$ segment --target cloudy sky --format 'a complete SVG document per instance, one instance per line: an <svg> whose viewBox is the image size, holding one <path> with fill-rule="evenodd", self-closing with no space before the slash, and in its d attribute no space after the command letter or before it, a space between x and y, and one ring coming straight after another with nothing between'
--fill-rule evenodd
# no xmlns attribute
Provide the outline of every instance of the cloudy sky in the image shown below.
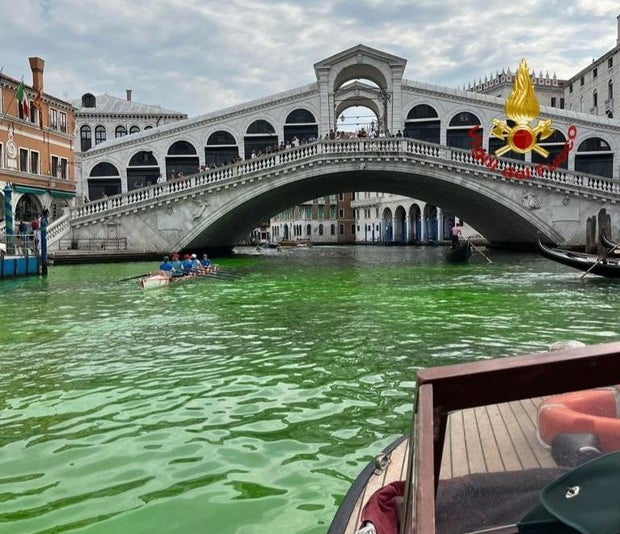
<svg viewBox="0 0 620 534"><path fill-rule="evenodd" d="M0 4L0 66L6 75L32 83L28 57L37 55L45 60L45 92L69 101L87 92L124 97L126 89L132 89L134 101L185 113L191 117L315 82L313 64L360 43L408 60L404 78L457 88L506 68L516 69L521 58L526 58L530 69L567 79L617 44L619 0L528 0L493 2L482 0L164 0L3 0Z"/></svg>

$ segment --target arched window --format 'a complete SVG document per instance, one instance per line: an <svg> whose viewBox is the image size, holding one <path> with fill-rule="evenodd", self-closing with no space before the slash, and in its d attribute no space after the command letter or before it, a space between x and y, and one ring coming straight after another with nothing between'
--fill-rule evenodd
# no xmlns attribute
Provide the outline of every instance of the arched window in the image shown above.
<svg viewBox="0 0 620 534"><path fill-rule="evenodd" d="M180 141L177 141L169 148L168 153L169 156L180 155L196 155L197 152L194 146L190 143L181 139Z"/></svg>
<svg viewBox="0 0 620 534"><path fill-rule="evenodd" d="M197 151L193 144L184 140L180 140L173 143L168 150L166 158L166 173L168 176L176 174L177 176L181 171L185 176L199 172L199 159L197 155Z"/></svg>
<svg viewBox="0 0 620 534"><path fill-rule="evenodd" d="M128 191L155 184L161 172L157 160L151 151L140 151L133 155L129 162L127 170L127 187Z"/></svg>
<svg viewBox="0 0 620 534"><path fill-rule="evenodd" d="M307 236L311 236L311 224L307 224L306 229L306 234Z"/></svg>
<svg viewBox="0 0 620 534"><path fill-rule="evenodd" d="M111 163L107 162L100 162L92 169L90 173L90 177L98 177L119 176L120 173L116 166Z"/></svg>
<svg viewBox="0 0 620 534"><path fill-rule="evenodd" d="M317 140L318 136L318 125L315 116L309 111L303 108L298 108L288 113L284 127L284 143L290 143L295 136L301 142L312 142Z"/></svg>
<svg viewBox="0 0 620 534"><path fill-rule="evenodd" d="M273 126L269 122L265 120L260 119L253 122L247 129L246 134L250 135L254 135L275 134L275 130Z"/></svg>
<svg viewBox="0 0 620 534"><path fill-rule="evenodd" d="M96 106L96 98L93 94L87 93L82 96L82 107L87 108L95 108Z"/></svg>
<svg viewBox="0 0 620 534"><path fill-rule="evenodd" d="M428 104L419 104L410 110L405 120L405 127L404 136L428 142L436 143L440 143L440 120L436 110Z"/></svg>
<svg viewBox="0 0 620 534"><path fill-rule="evenodd" d="M136 166L150 166L158 164L156 159L151 151L140 151L133 155L129 162L129 167Z"/></svg>
<svg viewBox="0 0 620 534"><path fill-rule="evenodd" d="M132 125L130 128L129 133L132 134L140 132L140 130L139 126L135 125Z"/></svg>
<svg viewBox="0 0 620 534"><path fill-rule="evenodd" d="M119 138L124 136L127 135L127 130L124 125L120 125L116 127L115 132L115 138Z"/></svg>
<svg viewBox="0 0 620 534"><path fill-rule="evenodd" d="M108 162L100 162L90 171L88 179L88 198L92 201L108 196L112 196L121 193L121 183L119 170L112 164Z"/></svg>
<svg viewBox="0 0 620 534"><path fill-rule="evenodd" d="M481 124L479 119L473 114L469 112L460 112L453 116L449 123L447 131L447 145L451 147L466 149L471 149L471 139L468 133L473 126ZM483 131L481 127L478 131L479 135L483 135Z"/></svg>
<svg viewBox="0 0 620 534"><path fill-rule="evenodd" d="M86 151L91 148L92 144L92 134L90 126L84 124L80 129L80 138L81 142L80 144L80 148L82 152Z"/></svg>
<svg viewBox="0 0 620 534"><path fill-rule="evenodd" d="M575 155L575 171L598 175L609 178L613 178L613 161L614 155L609 144L603 139L599 137L592 137L583 141L579 146Z"/></svg>
<svg viewBox="0 0 620 534"><path fill-rule="evenodd" d="M106 130L104 126L100 125L97 125L95 129L95 145L102 143L106 141Z"/></svg>
<svg viewBox="0 0 620 534"><path fill-rule="evenodd" d="M592 99L593 104L593 108L597 108L598 106L598 95L596 89L593 92L593 101Z"/></svg>
<svg viewBox="0 0 620 534"><path fill-rule="evenodd" d="M250 124L246 132L244 140L244 151L246 159L250 159L253 152L257 154L269 152L275 148L277 148L278 138L274 128L267 120L259 119Z"/></svg>
<svg viewBox="0 0 620 534"><path fill-rule="evenodd" d="M207 166L212 167L227 164L236 161L239 157L239 152L236 140L229 132L220 130L209 135L205 149L205 161Z"/></svg>

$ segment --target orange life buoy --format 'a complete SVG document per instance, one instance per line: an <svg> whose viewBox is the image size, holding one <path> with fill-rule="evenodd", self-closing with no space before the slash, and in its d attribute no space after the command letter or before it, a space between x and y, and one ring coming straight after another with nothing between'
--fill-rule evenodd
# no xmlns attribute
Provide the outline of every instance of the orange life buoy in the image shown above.
<svg viewBox="0 0 620 534"><path fill-rule="evenodd" d="M620 386L587 390L563 394L547 398L540 406L538 412L538 433L542 441L550 446L555 436L566 433L581 432L594 434L598 437L602 453L620 450Z"/></svg>

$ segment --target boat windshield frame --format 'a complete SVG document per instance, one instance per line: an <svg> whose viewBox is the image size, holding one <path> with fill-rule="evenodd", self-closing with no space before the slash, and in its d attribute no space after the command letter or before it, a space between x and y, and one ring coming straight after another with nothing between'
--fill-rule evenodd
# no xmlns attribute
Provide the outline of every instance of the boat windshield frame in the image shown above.
<svg viewBox="0 0 620 534"><path fill-rule="evenodd" d="M401 524L400 534L435 533L435 508L448 416L451 411L464 409L496 403L500 403L604 386L620 383L620 341L601 344L548 352L505 357L488 360L423 369L418 371L410 438L412 444L407 462L404 519Z"/></svg>

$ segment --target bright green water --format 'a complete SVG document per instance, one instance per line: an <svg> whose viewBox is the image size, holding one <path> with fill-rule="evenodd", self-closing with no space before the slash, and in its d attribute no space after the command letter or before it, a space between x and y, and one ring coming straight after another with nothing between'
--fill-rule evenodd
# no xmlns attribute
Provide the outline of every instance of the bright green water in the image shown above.
<svg viewBox="0 0 620 534"><path fill-rule="evenodd" d="M492 251L493 265L476 255L469 265L444 265L439 248L354 248L299 249L284 255L221 259L222 278L142 292L134 281L118 283L118 279L151 270L151 263L52 267L47 278L0 281L0 533L167 533L260 534L268 532L324 533L349 485L370 458L408 428L416 368L542 350L555 340L577 339L590 344L620 339L618 282L593 277L579 282L580 273L532 255L514 255Z"/></svg>

